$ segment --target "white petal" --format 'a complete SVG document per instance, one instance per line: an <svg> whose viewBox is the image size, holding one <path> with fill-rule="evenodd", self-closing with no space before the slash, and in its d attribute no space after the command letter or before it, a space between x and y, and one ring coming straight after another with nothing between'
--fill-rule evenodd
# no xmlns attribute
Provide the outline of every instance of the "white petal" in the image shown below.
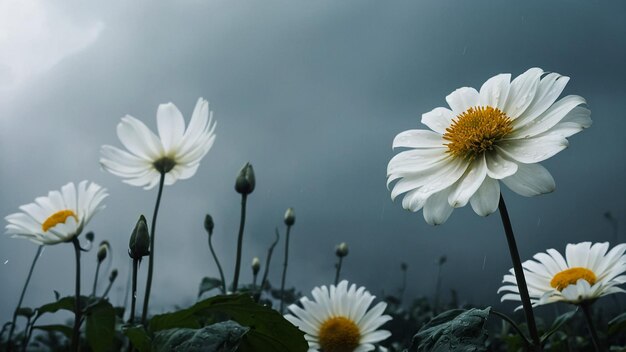
<svg viewBox="0 0 626 352"><path fill-rule="evenodd" d="M482 86L480 90L480 104L483 106L488 106L497 108L503 111L509 92L511 74L499 74L487 80Z"/></svg>
<svg viewBox="0 0 626 352"><path fill-rule="evenodd" d="M570 78L568 77L562 76L556 73L551 73L543 77L540 82L534 97L533 101L524 112L524 113L514 120L514 127L520 127L533 120L544 112L554 103L565 87Z"/></svg>
<svg viewBox="0 0 626 352"><path fill-rule="evenodd" d="M408 130L398 134L394 139L392 146L394 148L404 147L409 148L446 148L444 141L441 135L435 132L427 130Z"/></svg>
<svg viewBox="0 0 626 352"><path fill-rule="evenodd" d="M486 177L482 184L471 198L470 201L472 208L479 216L486 216L495 212L498 208L500 193L500 189L499 182L490 177Z"/></svg>
<svg viewBox="0 0 626 352"><path fill-rule="evenodd" d="M161 155L162 150L161 143L157 137L147 127L144 123L131 116L126 115L117 126L117 133L120 140L125 147L132 153L144 159L155 160Z"/></svg>
<svg viewBox="0 0 626 352"><path fill-rule="evenodd" d="M449 205L448 200L451 188L447 188L430 196L426 201L424 205L423 215L426 222L431 225L439 225L444 223L448 219L452 212L453 212L454 208Z"/></svg>
<svg viewBox="0 0 626 352"><path fill-rule="evenodd" d="M476 89L469 87L462 87L449 94L446 98L448 104L453 111L454 115L458 115L466 111L471 107L477 107L480 103L480 96Z"/></svg>
<svg viewBox="0 0 626 352"><path fill-rule="evenodd" d="M174 149L178 148L183 136L185 128L185 123L182 114L172 102L165 104L160 104L157 111L157 125L159 134L164 150L166 154Z"/></svg>
<svg viewBox="0 0 626 352"><path fill-rule="evenodd" d="M451 206L456 208L465 206L472 196L482 184L487 174L487 168L484 155L482 155L472 162L461 179L452 187L452 191L449 196L448 201Z"/></svg>
<svg viewBox="0 0 626 352"><path fill-rule="evenodd" d="M518 168L517 163L504 158L496 151L498 150L494 150L486 153L485 154L487 170L487 175L492 178L498 180L512 175L516 173Z"/></svg>
<svg viewBox="0 0 626 352"><path fill-rule="evenodd" d="M384 330L378 330L367 334L361 338L360 343L376 343L384 340L390 336L391 336L391 332Z"/></svg>
<svg viewBox="0 0 626 352"><path fill-rule="evenodd" d="M563 119L569 113L576 107L585 103L584 98L575 95L571 95L565 97L554 104L542 114L533 120L526 123L525 125L521 126L514 124L514 131L507 137L512 139L533 137L534 136L548 131Z"/></svg>
<svg viewBox="0 0 626 352"><path fill-rule="evenodd" d="M446 133L446 129L450 126L455 115L448 109L442 107L438 107L429 112L423 114L422 117L421 122L432 130L442 135Z"/></svg>
<svg viewBox="0 0 626 352"><path fill-rule="evenodd" d="M557 135L548 135L546 136L523 139L502 141L496 146L496 150L500 153L502 153L508 158L523 163L529 164L541 162L553 156L567 147L569 143L568 143L567 139Z"/></svg>
<svg viewBox="0 0 626 352"><path fill-rule="evenodd" d="M592 125L592 121L590 117L590 110L581 106L577 106L568 113L562 120L549 130L543 133L537 135L537 137L548 135L558 135L564 138L569 137Z"/></svg>
<svg viewBox="0 0 626 352"><path fill-rule="evenodd" d="M518 164L518 171L513 175L503 179L502 182L509 188L516 193L520 195L529 197L552 192L556 186L554 180L549 171L539 164Z"/></svg>
<svg viewBox="0 0 626 352"><path fill-rule="evenodd" d="M533 100L538 87L543 70L539 68L532 68L515 78L511 83L511 84L507 100L503 110L507 115L509 117L513 119L517 118L522 113L523 113Z"/></svg>

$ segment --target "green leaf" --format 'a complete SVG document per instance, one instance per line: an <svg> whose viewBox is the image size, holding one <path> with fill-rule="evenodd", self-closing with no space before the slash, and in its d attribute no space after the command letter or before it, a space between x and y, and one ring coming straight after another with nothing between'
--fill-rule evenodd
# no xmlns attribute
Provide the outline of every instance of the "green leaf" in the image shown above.
<svg viewBox="0 0 626 352"><path fill-rule="evenodd" d="M23 316L27 318L31 318L34 314L34 311L30 308L24 307L20 307L16 312L18 316Z"/></svg>
<svg viewBox="0 0 626 352"><path fill-rule="evenodd" d="M222 286L222 282L220 279L208 277L204 277L201 282L199 288L198 298L202 296L203 293L208 292L216 288L218 288Z"/></svg>
<svg viewBox="0 0 626 352"><path fill-rule="evenodd" d="M201 301L186 309L171 313L154 316L149 323L149 329L153 332L174 328L188 328L199 329L207 319L215 320L221 317L226 316L243 326L250 327L250 331L244 338L238 352L255 351L273 351L280 352L307 351L308 346L303 333L290 323L278 312L267 307L255 303L249 295L220 295Z"/></svg>
<svg viewBox="0 0 626 352"><path fill-rule="evenodd" d="M52 332L59 332L69 339L71 339L72 338L73 330L71 327L64 325L59 324L56 324L52 325L41 325L33 326L33 329L35 329Z"/></svg>
<svg viewBox="0 0 626 352"><path fill-rule="evenodd" d="M625 331L626 329L626 312L625 312L612 319L608 324L608 331L609 335L612 335L618 332Z"/></svg>
<svg viewBox="0 0 626 352"><path fill-rule="evenodd" d="M86 314L86 336L89 345L94 352L108 351L112 349L114 343L115 310L111 304L107 301L103 300L92 306Z"/></svg>
<svg viewBox="0 0 626 352"><path fill-rule="evenodd" d="M542 346L546 342L548 338L562 327L567 322L572 319L578 310L578 308L565 313L557 317L550 328L541 336L541 340Z"/></svg>
<svg viewBox="0 0 626 352"><path fill-rule="evenodd" d="M64 310L74 312L75 296L68 296L57 300L56 302L45 304L40 307L36 309L37 313L36 320L42 315L46 313L55 313L60 310ZM82 299L86 299L85 297L81 297Z"/></svg>
<svg viewBox="0 0 626 352"><path fill-rule="evenodd" d="M242 339L250 329L242 326L232 321L226 321L204 327L200 329L194 329L180 328L163 330L156 333L152 349L156 352L176 351L201 352L236 352Z"/></svg>
<svg viewBox="0 0 626 352"><path fill-rule="evenodd" d="M151 344L152 342L150 338L147 333L141 325L132 326L122 329L123 333L127 336L134 347L140 352L151 352Z"/></svg>
<svg viewBox="0 0 626 352"><path fill-rule="evenodd" d="M484 327L491 308L489 307L483 310L474 308L469 310L457 309L447 311L435 317L420 329L413 339L412 345L408 350L421 352L423 351L438 352L450 351L473 352L486 351L485 342L487 338L487 332Z"/></svg>

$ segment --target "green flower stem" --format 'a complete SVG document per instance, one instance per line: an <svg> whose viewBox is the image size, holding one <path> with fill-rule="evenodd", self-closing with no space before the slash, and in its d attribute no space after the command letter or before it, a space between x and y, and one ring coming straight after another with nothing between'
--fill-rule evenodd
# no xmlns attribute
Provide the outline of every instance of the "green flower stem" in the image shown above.
<svg viewBox="0 0 626 352"><path fill-rule="evenodd" d="M239 231L237 247L237 251L235 271L234 275L233 284L233 289L232 287L233 292L237 292L241 263L243 237L245 222L246 210L247 194L242 192L241 209L241 214Z"/></svg>
<svg viewBox="0 0 626 352"><path fill-rule="evenodd" d="M94 280L92 291L92 296L95 296L98 279L101 263L102 262L98 261L96 268Z"/></svg>
<svg viewBox="0 0 626 352"><path fill-rule="evenodd" d="M592 340L594 347L596 352L602 351L599 338L598 338L596 330L593 321L590 307L591 307L592 302L584 301L580 305L584 314Z"/></svg>
<svg viewBox="0 0 626 352"><path fill-rule="evenodd" d="M402 285L400 291L399 297L399 301L402 302L403 300L403 298L406 288L407 270L405 269L404 269L402 271Z"/></svg>
<svg viewBox="0 0 626 352"><path fill-rule="evenodd" d="M439 306L439 297L441 293L441 281L442 265L444 264L438 263L438 269L436 283L435 299L434 300L433 309L434 315L437 315Z"/></svg>
<svg viewBox="0 0 626 352"><path fill-rule="evenodd" d="M284 310L284 288L286 279L286 275L288 264L288 254L289 246L290 232L291 226L288 225L287 228L286 234L285 251L283 269L280 294L281 300L280 309L280 313L283 314Z"/></svg>
<svg viewBox="0 0 626 352"><path fill-rule="evenodd" d="M257 303L259 302L263 291L266 285L267 280L269 272L269 268L271 259L273 252L274 249L278 242L280 237L279 234L277 227L275 230L275 239L271 246L270 246L268 250L264 272L261 282L260 288L259 290L259 294L257 298Z"/></svg>
<svg viewBox="0 0 626 352"><path fill-rule="evenodd" d="M161 171L160 176L159 187L152 221L150 241L150 252L149 259L148 274L143 305L142 319L142 323L145 327L147 320L150 294L151 292L152 280L154 267L155 245L155 235L156 221L160 204L164 183L166 173Z"/></svg>
<svg viewBox="0 0 626 352"><path fill-rule="evenodd" d="M23 301L24 296L31 278L37 261L43 249L43 245L40 245L32 262L26 281L24 285L16 308L14 312L12 320L7 343L8 345L8 350L11 351L12 345L12 335L13 335L19 310Z"/></svg>
<svg viewBox="0 0 626 352"><path fill-rule="evenodd" d="M212 235L208 235L208 244L212 255L215 261L219 271L220 277L222 282L222 286L221 288L222 294L226 294L226 284L225 279L222 268L212 245Z"/></svg>
<svg viewBox="0 0 626 352"><path fill-rule="evenodd" d="M531 344L526 335L522 332L520 327L509 317L503 313L493 309L490 309L490 314L494 315L502 319L511 325L522 338L525 344L526 349L528 349L531 345Z"/></svg>
<svg viewBox="0 0 626 352"><path fill-rule="evenodd" d="M107 286L106 291L105 289L103 296L102 294L102 298L106 298L110 291L110 289L111 289L114 282L115 281L110 281L108 285Z"/></svg>
<svg viewBox="0 0 626 352"><path fill-rule="evenodd" d="M257 279L258 273L254 273L253 276L252 290L253 292L256 291L257 281Z"/></svg>
<svg viewBox="0 0 626 352"><path fill-rule="evenodd" d="M137 276L139 259L133 259L132 283L131 308L129 322L130 324L134 324L135 316L136 305L137 287Z"/></svg>
<svg viewBox="0 0 626 352"><path fill-rule="evenodd" d="M344 258L340 256L337 264L335 265L336 269L336 273L334 282L335 286L337 286L339 281L340 273L342 265L343 259Z"/></svg>
<svg viewBox="0 0 626 352"><path fill-rule="evenodd" d="M78 352L80 343L80 333L81 313L80 290L80 254L81 250L79 241L76 236L72 238L72 243L74 246L76 261L76 269L75 302L75 318L74 322L72 340L71 351Z"/></svg>
<svg viewBox="0 0 626 352"><path fill-rule="evenodd" d="M534 316L526 282L524 275L521 261L517 247L511 223L504 200L501 193L499 201L499 209L506 236L513 265L516 280L525 314L528 327L533 342L532 351L542 351L541 341L538 334Z"/></svg>

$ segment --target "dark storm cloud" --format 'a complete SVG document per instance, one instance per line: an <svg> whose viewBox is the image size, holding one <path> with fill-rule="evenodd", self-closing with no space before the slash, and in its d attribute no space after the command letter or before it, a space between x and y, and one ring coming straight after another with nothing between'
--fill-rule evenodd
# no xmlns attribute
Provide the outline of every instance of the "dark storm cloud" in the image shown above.
<svg viewBox="0 0 626 352"><path fill-rule="evenodd" d="M99 149L102 144L120 145L114 128L124 114L134 115L154 129L157 104L173 101L188 119L199 95L209 100L217 122L217 140L195 176L165 189L157 230L156 271L152 302L162 309L194 301L201 276L218 276L209 255L202 223L207 211L216 219L215 244L231 281L240 203L233 189L235 174L246 161L254 163L258 187L250 197L244 256L244 280L250 279L248 266L252 256L264 257L276 225L282 229L283 210L293 205L297 214L287 283L305 291L334 279L334 245L345 240L351 248L344 265L344 277L369 287L375 293L394 291L400 284L400 261L409 263L408 297L433 293L438 256L447 255L443 287L459 289L462 300L480 304L495 304L499 299L495 292L511 263L497 213L482 219L466 208L457 210L443 226L431 227L425 223L421 213L411 214L392 201L385 186L386 164L394 154L390 145L397 132L420 127L420 114L445 104L445 95L463 85L478 87L490 76L506 71L517 75L534 65L572 77L565 93L585 96L595 119L593 127L571 138L571 147L544 163L556 179L557 192L536 198L523 198L504 190L523 258L551 247L562 250L567 242L612 240L611 228L602 215L608 209L623 223L625 210L625 120L626 5L617 2L603 5L567 2L529 3L427 1L401 2L352 1L278 2L186 2L121 3L102 9L76 4L72 17L103 22L104 28L95 42L32 80L0 105L1 133L0 210L4 215L17 211L17 207L69 181L93 180L110 189L106 209L90 223L98 238L112 241L114 265L122 271L112 299L121 303L128 264L126 249L129 234L139 214L151 217L156 192L128 186L98 167ZM69 244L47 247L36 270L26 304L35 306L53 299L52 289L71 294L74 265ZM0 316L8 317L16 302L36 245L4 236L0 240L0 274L2 278ZM283 248L277 247L270 279L278 282ZM95 253L84 255L85 273L94 272Z"/></svg>

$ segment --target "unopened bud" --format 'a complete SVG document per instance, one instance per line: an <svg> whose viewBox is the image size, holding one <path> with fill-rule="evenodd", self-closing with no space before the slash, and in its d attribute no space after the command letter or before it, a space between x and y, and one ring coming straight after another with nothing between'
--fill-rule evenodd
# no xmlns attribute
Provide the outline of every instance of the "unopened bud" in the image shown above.
<svg viewBox="0 0 626 352"><path fill-rule="evenodd" d="M205 217L204 224L205 229L209 235L210 236L212 235L214 227L214 223L212 218L211 215L207 214Z"/></svg>
<svg viewBox="0 0 626 352"><path fill-rule="evenodd" d="M110 246L108 241L102 241L100 244L97 254L97 259L99 263L103 262L106 259L108 250Z"/></svg>
<svg viewBox="0 0 626 352"><path fill-rule="evenodd" d="M439 259L439 265L443 265L447 260L447 258L444 254L444 256L441 256Z"/></svg>
<svg viewBox="0 0 626 352"><path fill-rule="evenodd" d="M87 233L86 233L85 237L89 242L93 242L94 238L95 237L93 232L91 231Z"/></svg>
<svg viewBox="0 0 626 352"><path fill-rule="evenodd" d="M295 221L295 214L294 209L290 207L290 208L287 209L284 216L284 221L287 226L291 226L294 225Z"/></svg>
<svg viewBox="0 0 626 352"><path fill-rule="evenodd" d="M251 269L252 267L253 275L257 275L260 269L261 265L260 261L258 257L254 257L252 260Z"/></svg>
<svg viewBox="0 0 626 352"><path fill-rule="evenodd" d="M136 260L140 260L144 256L149 255L150 238L146 221L145 217L141 215L131 235L129 243L129 256Z"/></svg>
<svg viewBox="0 0 626 352"><path fill-rule="evenodd" d="M408 265L404 262L402 262L401 265L401 269L402 271L406 271L408 269Z"/></svg>
<svg viewBox="0 0 626 352"><path fill-rule="evenodd" d="M239 173L236 180L235 189L238 193L246 195L252 193L255 187L255 177L253 168L250 163L246 163L242 168Z"/></svg>
<svg viewBox="0 0 626 352"><path fill-rule="evenodd" d="M113 269L110 274L109 279L110 282L116 281L114 280L116 279L118 275L118 271L117 269Z"/></svg>
<svg viewBox="0 0 626 352"><path fill-rule="evenodd" d="M341 242L336 248L336 255L339 257L343 257L347 256L349 251L348 248L347 244L345 242Z"/></svg>

